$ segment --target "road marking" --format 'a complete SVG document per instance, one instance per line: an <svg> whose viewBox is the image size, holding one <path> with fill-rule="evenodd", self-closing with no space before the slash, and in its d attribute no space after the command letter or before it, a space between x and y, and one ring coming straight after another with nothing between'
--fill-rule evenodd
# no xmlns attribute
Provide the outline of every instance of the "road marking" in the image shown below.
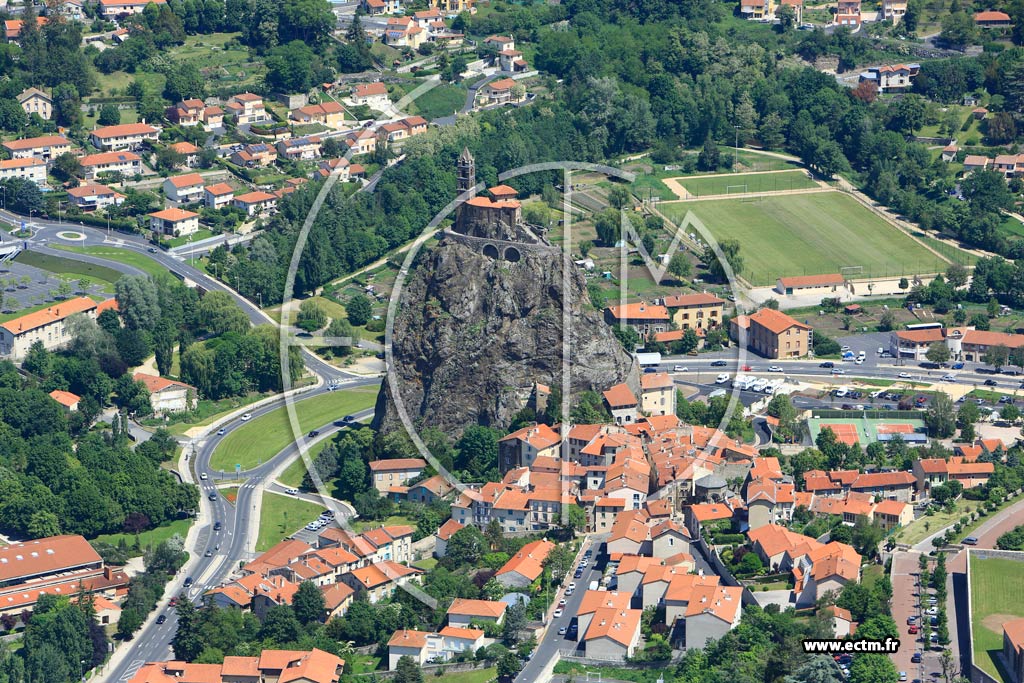
<svg viewBox="0 0 1024 683"><path fill-rule="evenodd" d="M126 673L119 679L124 681L128 680L133 677L138 670L144 663L145 665L145 660L133 660L126 671Z"/></svg>

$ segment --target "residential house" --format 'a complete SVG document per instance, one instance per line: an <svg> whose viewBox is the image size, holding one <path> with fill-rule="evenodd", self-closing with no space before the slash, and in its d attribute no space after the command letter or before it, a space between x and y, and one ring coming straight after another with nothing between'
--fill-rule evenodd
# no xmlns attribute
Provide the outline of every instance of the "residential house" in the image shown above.
<svg viewBox="0 0 1024 683"><path fill-rule="evenodd" d="M232 96L225 105L226 113L233 118L238 125L260 123L271 119L265 108L264 102L261 96L246 92Z"/></svg>
<svg viewBox="0 0 1024 683"><path fill-rule="evenodd" d="M199 214L179 208L170 208L150 213L150 228L156 233L169 237L181 237L196 233L199 229Z"/></svg>
<svg viewBox="0 0 1024 683"><path fill-rule="evenodd" d="M539 540L526 544L497 571L495 578L503 585L507 587L522 588L528 586L540 576L543 570L543 563L555 545L548 540Z"/></svg>
<svg viewBox="0 0 1024 683"><path fill-rule="evenodd" d="M679 330L693 329L712 329L717 327L721 322L724 313L725 301L709 293L697 293L695 294L682 294L666 297L662 303L669 313L672 321Z"/></svg>
<svg viewBox="0 0 1024 683"><path fill-rule="evenodd" d="M895 24L899 22L907 12L908 0L882 0L882 18L886 21L890 21Z"/></svg>
<svg viewBox="0 0 1024 683"><path fill-rule="evenodd" d="M793 17L796 24L802 24L803 20L804 0L781 0L780 5L792 7L793 13Z"/></svg>
<svg viewBox="0 0 1024 683"><path fill-rule="evenodd" d="M969 154L964 157L963 165L965 174L978 170L987 170L992 161L990 158L980 155L973 155Z"/></svg>
<svg viewBox="0 0 1024 683"><path fill-rule="evenodd" d="M69 412L77 412L81 397L71 392L60 390L54 390L49 392L49 396L59 403Z"/></svg>
<svg viewBox="0 0 1024 683"><path fill-rule="evenodd" d="M672 378L666 371L657 373L645 373L641 375L641 397L640 410L646 415L652 416L675 415L676 409L676 392Z"/></svg>
<svg viewBox="0 0 1024 683"><path fill-rule="evenodd" d="M344 141L347 146L352 149L353 155L371 154L376 150L377 134L373 131L366 128L362 128L344 137Z"/></svg>
<svg viewBox="0 0 1024 683"><path fill-rule="evenodd" d="M842 27L846 27L852 30L858 30L861 24L861 0L838 0L836 11L835 24Z"/></svg>
<svg viewBox="0 0 1024 683"><path fill-rule="evenodd" d="M1013 24L1010 16L1006 13L1001 11L985 10L987 11L976 12L974 16L975 24L982 28L992 28L1007 27Z"/></svg>
<svg viewBox="0 0 1024 683"><path fill-rule="evenodd" d="M508 603L497 601L455 598L447 611L447 618L449 626L469 628L474 623L488 622L496 624L502 624Z"/></svg>
<svg viewBox="0 0 1024 683"><path fill-rule="evenodd" d="M695 587L689 600L684 617L686 621L686 649L703 649L709 641L720 639L739 624L742 614L742 600L743 588L716 584Z"/></svg>
<svg viewBox="0 0 1024 683"><path fill-rule="evenodd" d="M269 166L277 160L277 153L274 147L270 145L262 143L245 145L241 150L237 150L230 155L229 160L236 165L252 168Z"/></svg>
<svg viewBox="0 0 1024 683"><path fill-rule="evenodd" d="M73 188L69 188L67 192L70 203L85 212L93 211L97 209L105 209L110 206L120 206L127 197L104 185L96 183L86 183Z"/></svg>
<svg viewBox="0 0 1024 683"><path fill-rule="evenodd" d="M399 485L404 486L408 482L420 476L427 467L426 461L421 458L396 458L369 462L369 466L374 486L382 495L386 495L389 489L393 486Z"/></svg>
<svg viewBox="0 0 1024 683"><path fill-rule="evenodd" d="M791 566L795 583L794 591L797 607L806 607L814 605L820 597L828 593L839 594L847 583L858 582L861 576L860 571L861 557L851 546L834 541L811 549L797 558L794 554Z"/></svg>
<svg viewBox="0 0 1024 683"><path fill-rule="evenodd" d="M769 524L784 524L789 522L792 518L795 500L794 493L794 485L765 478L749 481L746 486L746 502L748 511L749 529L756 529Z"/></svg>
<svg viewBox="0 0 1024 683"><path fill-rule="evenodd" d="M102 310L117 306L113 299L98 304L88 297L79 297L51 305L44 309L25 314L0 324L0 355L14 361L19 361L25 358L31 345L37 341L42 342L47 351L59 348L71 340L65 322L70 317L79 314L95 319Z"/></svg>
<svg viewBox="0 0 1024 683"><path fill-rule="evenodd" d="M171 151L181 154L184 159L184 165L189 168L194 168L197 164L199 160L199 148L195 145L187 141L183 141L172 144L168 146Z"/></svg>
<svg viewBox="0 0 1024 683"><path fill-rule="evenodd" d="M311 160L319 157L321 152L322 140L316 136L310 136L278 141L277 146L279 157L288 160Z"/></svg>
<svg viewBox="0 0 1024 683"><path fill-rule="evenodd" d="M496 106L519 101L512 92L517 82L510 78L499 79L486 84L480 89L483 96L483 104L486 106Z"/></svg>
<svg viewBox="0 0 1024 683"><path fill-rule="evenodd" d="M223 182L204 187L204 203L206 207L217 210L230 205L234 197L234 189L228 184Z"/></svg>
<svg viewBox="0 0 1024 683"><path fill-rule="evenodd" d="M411 17L391 17L384 31L384 42L388 45L395 47L408 47L415 50L426 41L428 36L427 31L416 24Z"/></svg>
<svg viewBox="0 0 1024 683"><path fill-rule="evenodd" d="M535 424L520 429L499 440L499 462L501 471L506 472L511 469L523 467L530 468L538 457L558 457L561 442L561 438L558 432L544 424Z"/></svg>
<svg viewBox="0 0 1024 683"><path fill-rule="evenodd" d="M208 129L219 129L223 127L224 110L218 106L208 106L203 109L202 121Z"/></svg>
<svg viewBox="0 0 1024 683"><path fill-rule="evenodd" d="M904 471L886 472L865 473L858 475L850 487L851 491L865 493L885 499L896 500L903 502L913 502L914 497L915 477L912 473Z"/></svg>
<svg viewBox="0 0 1024 683"><path fill-rule="evenodd" d="M772 19L775 15L775 4L774 0L741 0L740 5L740 12L742 17L748 20L762 21Z"/></svg>
<svg viewBox="0 0 1024 683"><path fill-rule="evenodd" d="M955 161L959 151L959 148L954 141L942 149L941 156L942 161L949 163Z"/></svg>
<svg viewBox="0 0 1024 683"><path fill-rule="evenodd" d="M108 20L117 19L136 14L141 14L149 3L160 5L166 4L166 0L100 0L100 13L103 18Z"/></svg>
<svg viewBox="0 0 1024 683"><path fill-rule="evenodd" d="M181 126L188 127L199 125L202 121L203 115L206 105L201 99L195 98L181 101L166 110L167 119Z"/></svg>
<svg viewBox="0 0 1024 683"><path fill-rule="evenodd" d="M402 11L402 0L360 0L361 7L366 14L370 16L375 16L383 14L393 14Z"/></svg>
<svg viewBox="0 0 1024 683"><path fill-rule="evenodd" d="M240 209L244 211L248 217L252 217L260 215L265 215L276 211L278 198L271 194L260 191L255 191L235 196L232 200L232 206Z"/></svg>
<svg viewBox="0 0 1024 683"><path fill-rule="evenodd" d="M53 107L53 102L51 96L43 91L33 87L30 87L18 94L17 101L28 116L35 114L46 121L52 119Z"/></svg>
<svg viewBox="0 0 1024 683"><path fill-rule="evenodd" d="M168 200L179 203L188 204L201 201L204 193L204 180L199 173L189 173L184 175L168 177L163 184L163 191Z"/></svg>
<svg viewBox="0 0 1024 683"><path fill-rule="evenodd" d="M196 388L190 385L155 375L143 373L134 373L133 379L144 384L150 395L150 403L155 415L159 416L171 413L184 412L195 409L199 397Z"/></svg>
<svg viewBox="0 0 1024 683"><path fill-rule="evenodd" d="M129 123L97 128L90 133L90 140L95 147L104 150L114 150L137 149L147 142L154 142L158 140L160 132L159 128L143 123Z"/></svg>
<svg viewBox="0 0 1024 683"><path fill-rule="evenodd" d="M347 181L357 176L361 175L365 172L361 164L351 164L346 158L334 158L320 161L318 165L317 175L321 178L325 179L336 171L340 181Z"/></svg>
<svg viewBox="0 0 1024 683"><path fill-rule="evenodd" d="M945 338L945 334L942 328L928 328L930 329L902 330L895 331L890 334L890 352L893 357L900 358L910 358L916 360L924 360L929 348L932 344L943 342Z"/></svg>
<svg viewBox="0 0 1024 683"><path fill-rule="evenodd" d="M603 392L604 399L609 409L615 424L620 425L635 423L637 419L638 401L625 383L618 384Z"/></svg>
<svg viewBox="0 0 1024 683"><path fill-rule="evenodd" d="M374 82L372 83L363 83L355 85L350 96L350 100L356 105L364 105L374 109L381 110L385 107L390 104L387 87L383 82Z"/></svg>
<svg viewBox="0 0 1024 683"><path fill-rule="evenodd" d="M528 64L523 58L523 52L512 49L506 49L499 52L497 56L499 69L505 72L525 72L528 68Z"/></svg>
<svg viewBox="0 0 1024 683"><path fill-rule="evenodd" d="M454 490L454 486L443 476L439 474L429 478L414 485L409 487L406 497L408 501L429 504L445 497Z"/></svg>
<svg viewBox="0 0 1024 683"><path fill-rule="evenodd" d="M391 596L399 586L411 581L416 582L423 571L402 565L390 560L384 560L360 568L342 576L341 580L356 591L365 591L368 600L373 604Z"/></svg>
<svg viewBox="0 0 1024 683"><path fill-rule="evenodd" d="M978 487L986 484L994 472L994 462L985 462L969 461L965 458L955 456L947 460L939 458L915 459L912 467L918 493L926 496L933 486L944 484L948 481L959 481L965 489Z"/></svg>
<svg viewBox="0 0 1024 683"><path fill-rule="evenodd" d="M10 154L12 159L36 158L49 162L62 154L70 152L72 147L68 139L59 135L51 135L42 137L28 138L4 142L3 146Z"/></svg>
<svg viewBox="0 0 1024 683"><path fill-rule="evenodd" d="M874 82L880 93L884 93L896 91L904 91L912 86L912 80L920 72L920 64L896 64L872 68L860 74L860 80Z"/></svg>
<svg viewBox="0 0 1024 683"><path fill-rule="evenodd" d="M983 362L983 358L992 347L1004 346L1012 350L1024 346L1024 335L971 329L963 332L959 350L955 348L955 340L950 345L955 358L969 362Z"/></svg>
<svg viewBox="0 0 1024 683"><path fill-rule="evenodd" d="M668 310L665 306L648 304L642 301L637 303L610 306L605 309L605 320L610 324L620 324L632 326L640 336L645 339L651 334L666 331L670 328L669 322L670 318Z"/></svg>
<svg viewBox="0 0 1024 683"><path fill-rule="evenodd" d="M307 124L317 123L332 128L343 128L346 118L346 111L342 105L333 101L326 101L318 104L307 105L294 110L290 113L290 117L297 122Z"/></svg>
<svg viewBox="0 0 1024 683"><path fill-rule="evenodd" d="M884 500L874 505L872 519L876 522L885 530L889 531L897 528L906 526L913 522L915 518L913 506L908 503L892 500Z"/></svg>
<svg viewBox="0 0 1024 683"><path fill-rule="evenodd" d="M389 670L395 670L400 658L404 656L410 657L420 666L433 662L444 662L458 655L466 653L471 654L484 645L484 630L446 626L438 632L425 632L405 629L395 632L389 641Z"/></svg>
<svg viewBox="0 0 1024 683"><path fill-rule="evenodd" d="M468 12L475 13L475 0L429 0L429 3L432 8L436 7L446 16L450 16L457 15L463 12Z"/></svg>
<svg viewBox="0 0 1024 683"><path fill-rule="evenodd" d="M339 683L346 661L330 653L314 648L310 651L264 650L257 656L226 656L220 664L203 664L178 661L148 662L139 667L127 683L164 683L172 681L183 683L268 683L272 681L280 683Z"/></svg>
<svg viewBox="0 0 1024 683"><path fill-rule="evenodd" d="M438 528L434 535L435 542L434 547L433 556L439 559L445 557L447 550L447 545L453 535L466 526L453 518L450 518Z"/></svg>
<svg viewBox="0 0 1024 683"><path fill-rule="evenodd" d="M21 179L31 181L39 187L45 187L47 178L47 163L41 159L30 157L26 158L0 160L0 180Z"/></svg>
<svg viewBox="0 0 1024 683"><path fill-rule="evenodd" d="M17 43L19 39L24 26L24 21L19 19L13 19L4 21L5 35L6 41L10 43ZM40 29L48 23L47 17L37 15L36 20L37 27Z"/></svg>
<svg viewBox="0 0 1024 683"><path fill-rule="evenodd" d="M484 44L486 47L494 49L497 53L506 50L515 50L515 43L514 38L507 36L492 35L484 40Z"/></svg>
<svg viewBox="0 0 1024 683"><path fill-rule="evenodd" d="M419 26L424 29L429 29L433 23L441 20L443 24L443 15L440 9L436 7L431 7L429 10L417 11L413 13L413 21Z"/></svg>
<svg viewBox="0 0 1024 683"><path fill-rule="evenodd" d="M142 162L140 157L132 152L107 152L83 156L79 161L83 169L83 173L86 179L95 179L103 174L119 174L125 177L131 177L142 173Z"/></svg>
<svg viewBox="0 0 1024 683"><path fill-rule="evenodd" d="M825 292L834 292L845 286L845 280L841 274L825 274L819 275L784 277L778 278L775 289L779 294L790 295L796 294L801 295L818 291Z"/></svg>
<svg viewBox="0 0 1024 683"><path fill-rule="evenodd" d="M730 332L734 340L740 341L740 329L746 328L746 347L767 359L799 358L808 354L813 344L812 329L809 325L800 322L780 311L768 308L763 308L749 316L737 316L730 321Z"/></svg>
<svg viewBox="0 0 1024 683"><path fill-rule="evenodd" d="M635 654L640 641L642 610L630 609L601 608L596 610L585 632L581 630L586 656L604 660L626 660Z"/></svg>

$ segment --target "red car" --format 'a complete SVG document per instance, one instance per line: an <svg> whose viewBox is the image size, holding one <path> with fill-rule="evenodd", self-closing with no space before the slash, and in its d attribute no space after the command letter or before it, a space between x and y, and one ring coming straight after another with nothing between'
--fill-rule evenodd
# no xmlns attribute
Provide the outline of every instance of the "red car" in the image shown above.
<svg viewBox="0 0 1024 683"><path fill-rule="evenodd" d="M911 634L917 634L919 631L919 627L916 625L910 625L908 629L908 633Z"/></svg>
<svg viewBox="0 0 1024 683"><path fill-rule="evenodd" d="M748 372L752 370L752 366L748 365L743 365L741 368L742 371Z"/></svg>

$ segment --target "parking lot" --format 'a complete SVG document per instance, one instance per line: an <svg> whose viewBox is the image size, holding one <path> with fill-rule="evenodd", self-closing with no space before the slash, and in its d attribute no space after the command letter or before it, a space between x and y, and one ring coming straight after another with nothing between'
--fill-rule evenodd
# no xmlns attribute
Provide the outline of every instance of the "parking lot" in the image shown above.
<svg viewBox="0 0 1024 683"><path fill-rule="evenodd" d="M56 291L62 281L56 274L31 266L13 261L0 262L0 286L3 290L3 313L7 314L38 305L57 302ZM101 286L94 284L87 289L89 294L99 294L103 291ZM77 279L68 278L72 286L72 296L78 294Z"/></svg>

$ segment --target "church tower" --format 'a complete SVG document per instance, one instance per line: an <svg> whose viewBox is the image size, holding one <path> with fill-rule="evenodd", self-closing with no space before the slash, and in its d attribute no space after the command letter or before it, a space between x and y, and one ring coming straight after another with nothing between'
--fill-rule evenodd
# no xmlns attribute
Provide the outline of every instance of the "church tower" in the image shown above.
<svg viewBox="0 0 1024 683"><path fill-rule="evenodd" d="M457 169L458 177L458 192L460 194L474 187L476 183L475 176L475 161L467 147L464 148L458 159Z"/></svg>

